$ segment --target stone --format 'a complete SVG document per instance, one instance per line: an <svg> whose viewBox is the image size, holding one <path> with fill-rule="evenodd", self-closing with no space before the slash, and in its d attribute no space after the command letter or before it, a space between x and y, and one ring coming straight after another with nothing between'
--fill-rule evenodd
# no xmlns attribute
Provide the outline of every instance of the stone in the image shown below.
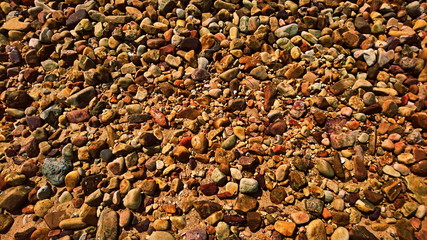
<svg viewBox="0 0 427 240"><path fill-rule="evenodd" d="M240 180L239 187L239 191L242 193L253 193L257 191L258 191L258 187L259 185L257 180L249 178L243 178Z"/></svg>
<svg viewBox="0 0 427 240"><path fill-rule="evenodd" d="M141 192L139 189L135 188L136 189L131 189L127 194L123 200L123 205L128 208L133 210L137 210L141 204L142 200L142 197Z"/></svg>
<svg viewBox="0 0 427 240"><path fill-rule="evenodd" d="M277 29L274 33L276 37L281 38L287 37L289 38L295 36L298 32L298 25L294 23L292 24L290 24Z"/></svg>
<svg viewBox="0 0 427 240"><path fill-rule="evenodd" d="M392 100L386 100L382 105L382 112L385 116L390 117L394 117L398 112L398 105Z"/></svg>
<svg viewBox="0 0 427 240"><path fill-rule="evenodd" d="M305 201L306 210L312 215L315 217L319 217L322 213L324 205L324 203L322 200L312 197Z"/></svg>
<svg viewBox="0 0 427 240"><path fill-rule="evenodd" d="M203 194L207 196L211 196L217 194L219 189L215 183L211 183L207 184L204 184L200 186L200 190Z"/></svg>
<svg viewBox="0 0 427 240"><path fill-rule="evenodd" d="M331 165L330 163L325 160L321 159L320 158L317 162L317 168L321 174L325 176L325 177L332 178L335 176L334 170Z"/></svg>
<svg viewBox="0 0 427 240"><path fill-rule="evenodd" d="M18 17L13 17L5 22L2 26L1 28L8 31L14 30L21 31L25 31L29 30L30 26L30 22L21 22Z"/></svg>
<svg viewBox="0 0 427 240"><path fill-rule="evenodd" d="M216 168L215 168L211 175L211 178L213 182L219 185L224 184L226 182L227 178L227 177L220 169Z"/></svg>
<svg viewBox="0 0 427 240"><path fill-rule="evenodd" d="M271 190L270 195L270 201L275 204L280 204L284 201L287 196L287 194L285 188L281 187L282 186L278 186Z"/></svg>
<svg viewBox="0 0 427 240"><path fill-rule="evenodd" d="M415 175L424 177L427 176L427 160L423 160L421 161L416 163L410 166L410 171L415 174Z"/></svg>
<svg viewBox="0 0 427 240"><path fill-rule="evenodd" d="M373 240L377 240L379 239L367 229L363 226L356 226L349 230L350 239L360 239L367 240L371 239Z"/></svg>
<svg viewBox="0 0 427 240"><path fill-rule="evenodd" d="M91 100L96 96L96 91L94 87L92 86L90 86L74 94L67 98L67 102L71 105L75 106L79 108L82 108L88 105Z"/></svg>
<svg viewBox="0 0 427 240"><path fill-rule="evenodd" d="M211 215L213 213L221 210L222 208L222 206L217 203L208 201L197 201L192 204L202 219L204 219Z"/></svg>
<svg viewBox="0 0 427 240"><path fill-rule="evenodd" d="M53 207L54 203L49 199L44 199L39 201L35 204L34 209L35 214L39 217L44 217L51 208Z"/></svg>
<svg viewBox="0 0 427 240"><path fill-rule="evenodd" d="M82 229L88 226L85 222L84 222L82 217L78 217L76 218L71 218L62 220L59 224L59 226L61 229L68 230L75 230Z"/></svg>
<svg viewBox="0 0 427 240"><path fill-rule="evenodd" d="M267 129L266 128L266 133L271 136L280 135L281 135L287 130L287 126L285 122L281 120L279 120L269 125Z"/></svg>
<svg viewBox="0 0 427 240"><path fill-rule="evenodd" d="M291 214L290 217L294 223L295 222L298 225L302 225L308 223L310 220L310 216L306 212L300 211L301 212L296 212Z"/></svg>
<svg viewBox="0 0 427 240"><path fill-rule="evenodd" d="M252 232L256 232L260 228L262 221L261 214L257 212L248 212L246 216L246 218L247 224L249 228Z"/></svg>
<svg viewBox="0 0 427 240"><path fill-rule="evenodd" d="M118 239L119 235L119 218L117 213L113 210L109 208L105 208L101 213L98 222L96 234L96 238L102 240L114 240Z"/></svg>
<svg viewBox="0 0 427 240"><path fill-rule="evenodd" d="M207 235L206 230L198 228L199 229L194 229L187 231L185 235L187 240L207 240L208 238L208 233Z"/></svg>
<svg viewBox="0 0 427 240"><path fill-rule="evenodd" d="M254 198L250 196L243 194L239 194L236 200L233 209L239 212L243 212L243 213L256 210L258 206L258 201Z"/></svg>
<svg viewBox="0 0 427 240"><path fill-rule="evenodd" d="M349 240L350 238L350 237L349 233L347 229L343 227L338 227L333 233L331 236L331 240Z"/></svg>
<svg viewBox="0 0 427 240"><path fill-rule="evenodd" d="M346 133L343 133L339 134L332 134L330 135L331 145L333 148L337 150L342 149L348 147L353 147L356 142L356 136L354 133L344 134Z"/></svg>
<svg viewBox="0 0 427 240"><path fill-rule="evenodd" d="M72 171L66 174L65 179L64 178L65 185L68 191L72 191L72 189L73 189L79 185L80 185L81 177L78 171Z"/></svg>
<svg viewBox="0 0 427 240"><path fill-rule="evenodd" d="M276 221L274 225L274 229L286 237L290 237L293 236L294 233L296 228L296 224L292 222L282 221L278 220L280 221Z"/></svg>
<svg viewBox="0 0 427 240"><path fill-rule="evenodd" d="M22 185L20 186L12 187L7 189L0 192L0 208L5 209L9 211L17 210L19 208L23 207L22 205L27 201L27 197L29 192L31 191L31 187Z"/></svg>
<svg viewBox="0 0 427 240"><path fill-rule="evenodd" d="M28 95L26 91L22 90L19 90L15 91L5 91L4 101L7 107L14 108L24 108L28 107L32 103L33 99Z"/></svg>
<svg viewBox="0 0 427 240"><path fill-rule="evenodd" d="M307 225L307 231L306 235L308 240L325 240L327 239L326 234L326 229L324 224L321 219L316 219L312 221Z"/></svg>
<svg viewBox="0 0 427 240"><path fill-rule="evenodd" d="M51 211L44 215L43 219L50 229L55 229L59 228L59 224L62 220L70 218L69 217L65 211Z"/></svg>
<svg viewBox="0 0 427 240"><path fill-rule="evenodd" d="M208 150L208 146L209 144L208 140L205 135L200 133L201 134L195 135L197 136L192 137L191 141L191 145L192 145L194 151L198 153L204 153Z"/></svg>
<svg viewBox="0 0 427 240"><path fill-rule="evenodd" d="M13 217L12 217L9 215L4 214L0 214L0 233L4 233L8 232L12 225L13 225L14 221Z"/></svg>
<svg viewBox="0 0 427 240"><path fill-rule="evenodd" d="M69 161L63 157L63 158L58 159L50 158L46 158L42 166L42 173L49 181L51 183L56 186L62 185L64 182L66 174L72 169L72 166L71 161Z"/></svg>

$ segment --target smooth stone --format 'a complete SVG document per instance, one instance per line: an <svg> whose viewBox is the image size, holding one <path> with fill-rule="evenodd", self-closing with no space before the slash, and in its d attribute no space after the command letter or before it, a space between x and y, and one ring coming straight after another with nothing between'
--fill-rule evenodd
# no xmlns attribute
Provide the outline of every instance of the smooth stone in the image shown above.
<svg viewBox="0 0 427 240"><path fill-rule="evenodd" d="M147 239L148 240L161 240L159 239L166 240L175 240L175 239L172 234L168 233L170 232L160 231L156 231L152 233Z"/></svg>
<svg viewBox="0 0 427 240"><path fill-rule="evenodd" d="M321 174L325 176L325 177L332 178L335 176L334 170L331 165L330 163L325 160L321 159L318 159L317 164L317 168Z"/></svg>
<svg viewBox="0 0 427 240"><path fill-rule="evenodd" d="M59 224L59 226L61 229L68 230L75 230L82 229L88 226L87 225L83 220L83 217L78 217L76 218L71 218L62 220Z"/></svg>
<svg viewBox="0 0 427 240"><path fill-rule="evenodd" d="M128 208L134 210L138 209L141 204L142 200L141 190L137 188L133 189L131 189L127 194L123 200L123 205Z"/></svg>
<svg viewBox="0 0 427 240"><path fill-rule="evenodd" d="M312 221L307 225L307 231L306 235L308 240L325 240L327 239L326 234L326 229L324 224L322 220L318 219L316 219Z"/></svg>
<svg viewBox="0 0 427 240"><path fill-rule="evenodd" d="M257 180L249 178L243 178L240 180L239 187L239 191L242 193L253 193L257 191L258 191L258 187L259 185Z"/></svg>
<svg viewBox="0 0 427 240"><path fill-rule="evenodd" d="M350 236L348 230L346 228L342 227L338 227L331 236L331 240L349 240Z"/></svg>

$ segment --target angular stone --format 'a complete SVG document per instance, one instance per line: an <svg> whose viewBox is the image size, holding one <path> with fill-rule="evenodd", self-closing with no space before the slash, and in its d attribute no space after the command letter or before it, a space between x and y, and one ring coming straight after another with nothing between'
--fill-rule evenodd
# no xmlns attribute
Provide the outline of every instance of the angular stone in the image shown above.
<svg viewBox="0 0 427 240"><path fill-rule="evenodd" d="M17 209L23 207L22 205L27 201L27 197L32 187L20 185L22 186L20 186L12 187L7 189L0 192L0 208L5 209L9 211L12 211Z"/></svg>
<svg viewBox="0 0 427 240"><path fill-rule="evenodd" d="M117 240L119 236L119 218L117 213L113 210L109 208L105 208L101 213L99 218L98 223L96 234L96 239L103 240Z"/></svg>
<svg viewBox="0 0 427 240"><path fill-rule="evenodd" d="M257 199L247 195L243 194L239 194L235 202L234 207L233 209L239 212L241 212L243 213L256 210L258 206L258 202Z"/></svg>
<svg viewBox="0 0 427 240"><path fill-rule="evenodd" d="M87 106L92 99L96 96L96 91L94 87L92 86L90 86L74 94L67 98L67 102L71 105L75 106L79 108L83 108Z"/></svg>
<svg viewBox="0 0 427 240"><path fill-rule="evenodd" d="M220 204L213 202L202 200L204 201L197 201L193 203L193 205L196 210L199 214L202 219L204 219L210 216L213 213L222 210L222 206Z"/></svg>
<svg viewBox="0 0 427 240"><path fill-rule="evenodd" d="M282 221L276 221L274 225L274 229L286 237L289 237L293 236L294 233L296 228L296 224L292 222Z"/></svg>

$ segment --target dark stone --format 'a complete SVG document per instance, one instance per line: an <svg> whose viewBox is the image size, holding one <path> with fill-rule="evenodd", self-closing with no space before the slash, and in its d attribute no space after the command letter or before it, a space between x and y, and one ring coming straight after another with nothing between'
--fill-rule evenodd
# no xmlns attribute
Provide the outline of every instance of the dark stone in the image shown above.
<svg viewBox="0 0 427 240"><path fill-rule="evenodd" d="M227 110L230 111L241 111L245 110L246 106L246 102L245 99L241 98L236 98L238 99L230 99L228 103Z"/></svg>
<svg viewBox="0 0 427 240"><path fill-rule="evenodd" d="M371 190L366 190L365 189L364 194L367 200L375 205L377 205L381 203L383 199L384 198L382 194L374 192Z"/></svg>
<svg viewBox="0 0 427 240"><path fill-rule="evenodd" d="M230 225L235 226L242 226L246 223L246 219L243 217L236 215L225 215L223 218L224 222L225 222Z"/></svg>
<svg viewBox="0 0 427 240"><path fill-rule="evenodd" d="M179 49L185 51L189 51L193 50L197 53L201 51L202 47L202 46L198 38L192 37L187 37L189 38L185 38L181 43L179 47Z"/></svg>
<svg viewBox="0 0 427 240"><path fill-rule="evenodd" d="M289 173L290 186L296 191L297 191L302 188L307 184L304 173L303 173L299 171L293 171Z"/></svg>
<svg viewBox="0 0 427 240"><path fill-rule="evenodd" d="M200 81L209 80L210 78L210 73L205 69L200 68L196 68L191 75L191 78L196 81Z"/></svg>
<svg viewBox="0 0 427 240"><path fill-rule="evenodd" d="M95 175L91 175L83 178L81 184L85 195L88 195L96 190L97 190L97 186L102 180L102 179L106 177L107 176L102 174L99 174Z"/></svg>
<svg viewBox="0 0 427 240"><path fill-rule="evenodd" d="M31 235L36 229L35 227L32 227L28 228L28 229L21 232L17 232L13 235L15 238L15 240L25 240L30 239Z"/></svg>
<svg viewBox="0 0 427 240"><path fill-rule="evenodd" d="M410 167L411 172L418 176L425 177L427 176L427 160L423 160L414 164Z"/></svg>
<svg viewBox="0 0 427 240"><path fill-rule="evenodd" d="M332 222L340 226L345 226L349 224L349 214L345 212L331 211L332 217Z"/></svg>
<svg viewBox="0 0 427 240"><path fill-rule="evenodd" d="M363 109L362 112L363 113L367 115L373 115L371 114L381 113L382 109L381 105L377 103L373 104Z"/></svg>
<svg viewBox="0 0 427 240"><path fill-rule="evenodd" d="M200 186L200 190L203 194L207 196L211 196L217 194L219 189L218 188L216 184L214 183L207 183L209 184L204 184Z"/></svg>
<svg viewBox="0 0 427 240"><path fill-rule="evenodd" d="M75 27L81 20L89 17L88 12L84 9L79 9L68 17L66 21L66 26L70 29Z"/></svg>
<svg viewBox="0 0 427 240"><path fill-rule="evenodd" d="M144 218L142 221L138 221L138 222L134 227L139 233L146 232L148 229L150 225L150 222L148 218Z"/></svg>
<svg viewBox="0 0 427 240"><path fill-rule="evenodd" d="M350 237L350 240L377 240L379 239L368 230L364 226L356 225L356 226L351 229L350 229L349 233Z"/></svg>
<svg viewBox="0 0 427 240"><path fill-rule="evenodd" d="M323 211L324 203L323 201L314 197L310 197L312 198L307 199L305 203L306 208L309 213L315 217L320 217Z"/></svg>
<svg viewBox="0 0 427 240"><path fill-rule="evenodd" d="M22 90L16 90L12 91L6 91L5 94L5 102L7 107L14 108L25 108L29 106L30 106L33 101L33 99L28 95L26 91Z"/></svg>
<svg viewBox="0 0 427 240"><path fill-rule="evenodd" d="M261 214L257 212L248 212L246 216L247 226L248 224L249 229L253 232L255 232L260 229L262 222Z"/></svg>
<svg viewBox="0 0 427 240"><path fill-rule="evenodd" d="M258 162L255 158L251 157L250 157L243 156L238 159L238 163L245 169L251 169L255 168Z"/></svg>
<svg viewBox="0 0 427 240"><path fill-rule="evenodd" d="M199 214L202 219L204 219L206 218L215 212L219 211L223 208L222 207L221 205L217 203L204 200L200 201L197 201L193 203L193 205L196 210Z"/></svg>
<svg viewBox="0 0 427 240"><path fill-rule="evenodd" d="M146 114L132 114L134 115L130 115L128 119L130 123L142 123L147 121L151 119L152 117L150 115Z"/></svg>
<svg viewBox="0 0 427 240"><path fill-rule="evenodd" d="M345 175L343 167L341 161L339 153L335 153L332 163L332 167L334 170L335 174L338 178L343 179L345 178Z"/></svg>
<svg viewBox="0 0 427 240"><path fill-rule="evenodd" d="M287 130L287 126L285 122L286 121L280 120L277 121L269 125L266 130L266 134L270 136L282 135Z"/></svg>
<svg viewBox="0 0 427 240"><path fill-rule="evenodd" d="M33 131L39 127L41 127L44 123L44 121L38 116L29 116L27 117L26 118L26 122L29 127L31 131Z"/></svg>
<svg viewBox="0 0 427 240"><path fill-rule="evenodd" d="M279 186L275 188L270 192L270 198L271 202L277 204L281 204L284 199L286 198L287 194L284 187Z"/></svg>
<svg viewBox="0 0 427 240"><path fill-rule="evenodd" d="M101 149L100 155L99 153L101 159L106 162L110 162L112 160L113 156L113 154L111 150L109 149L103 149L102 151Z"/></svg>
<svg viewBox="0 0 427 240"><path fill-rule="evenodd" d="M396 222L395 227L397 231L397 234L399 238L399 240L413 240L415 239L414 232L415 231L410 222L406 219L401 219Z"/></svg>

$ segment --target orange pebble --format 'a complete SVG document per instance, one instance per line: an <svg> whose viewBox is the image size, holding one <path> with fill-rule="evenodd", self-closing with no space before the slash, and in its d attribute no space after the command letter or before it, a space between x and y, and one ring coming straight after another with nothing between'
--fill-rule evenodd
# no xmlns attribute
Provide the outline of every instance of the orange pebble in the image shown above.
<svg viewBox="0 0 427 240"><path fill-rule="evenodd" d="M327 220L328 218L329 220L332 216L330 212L327 208L324 208L322 213L322 217Z"/></svg>

